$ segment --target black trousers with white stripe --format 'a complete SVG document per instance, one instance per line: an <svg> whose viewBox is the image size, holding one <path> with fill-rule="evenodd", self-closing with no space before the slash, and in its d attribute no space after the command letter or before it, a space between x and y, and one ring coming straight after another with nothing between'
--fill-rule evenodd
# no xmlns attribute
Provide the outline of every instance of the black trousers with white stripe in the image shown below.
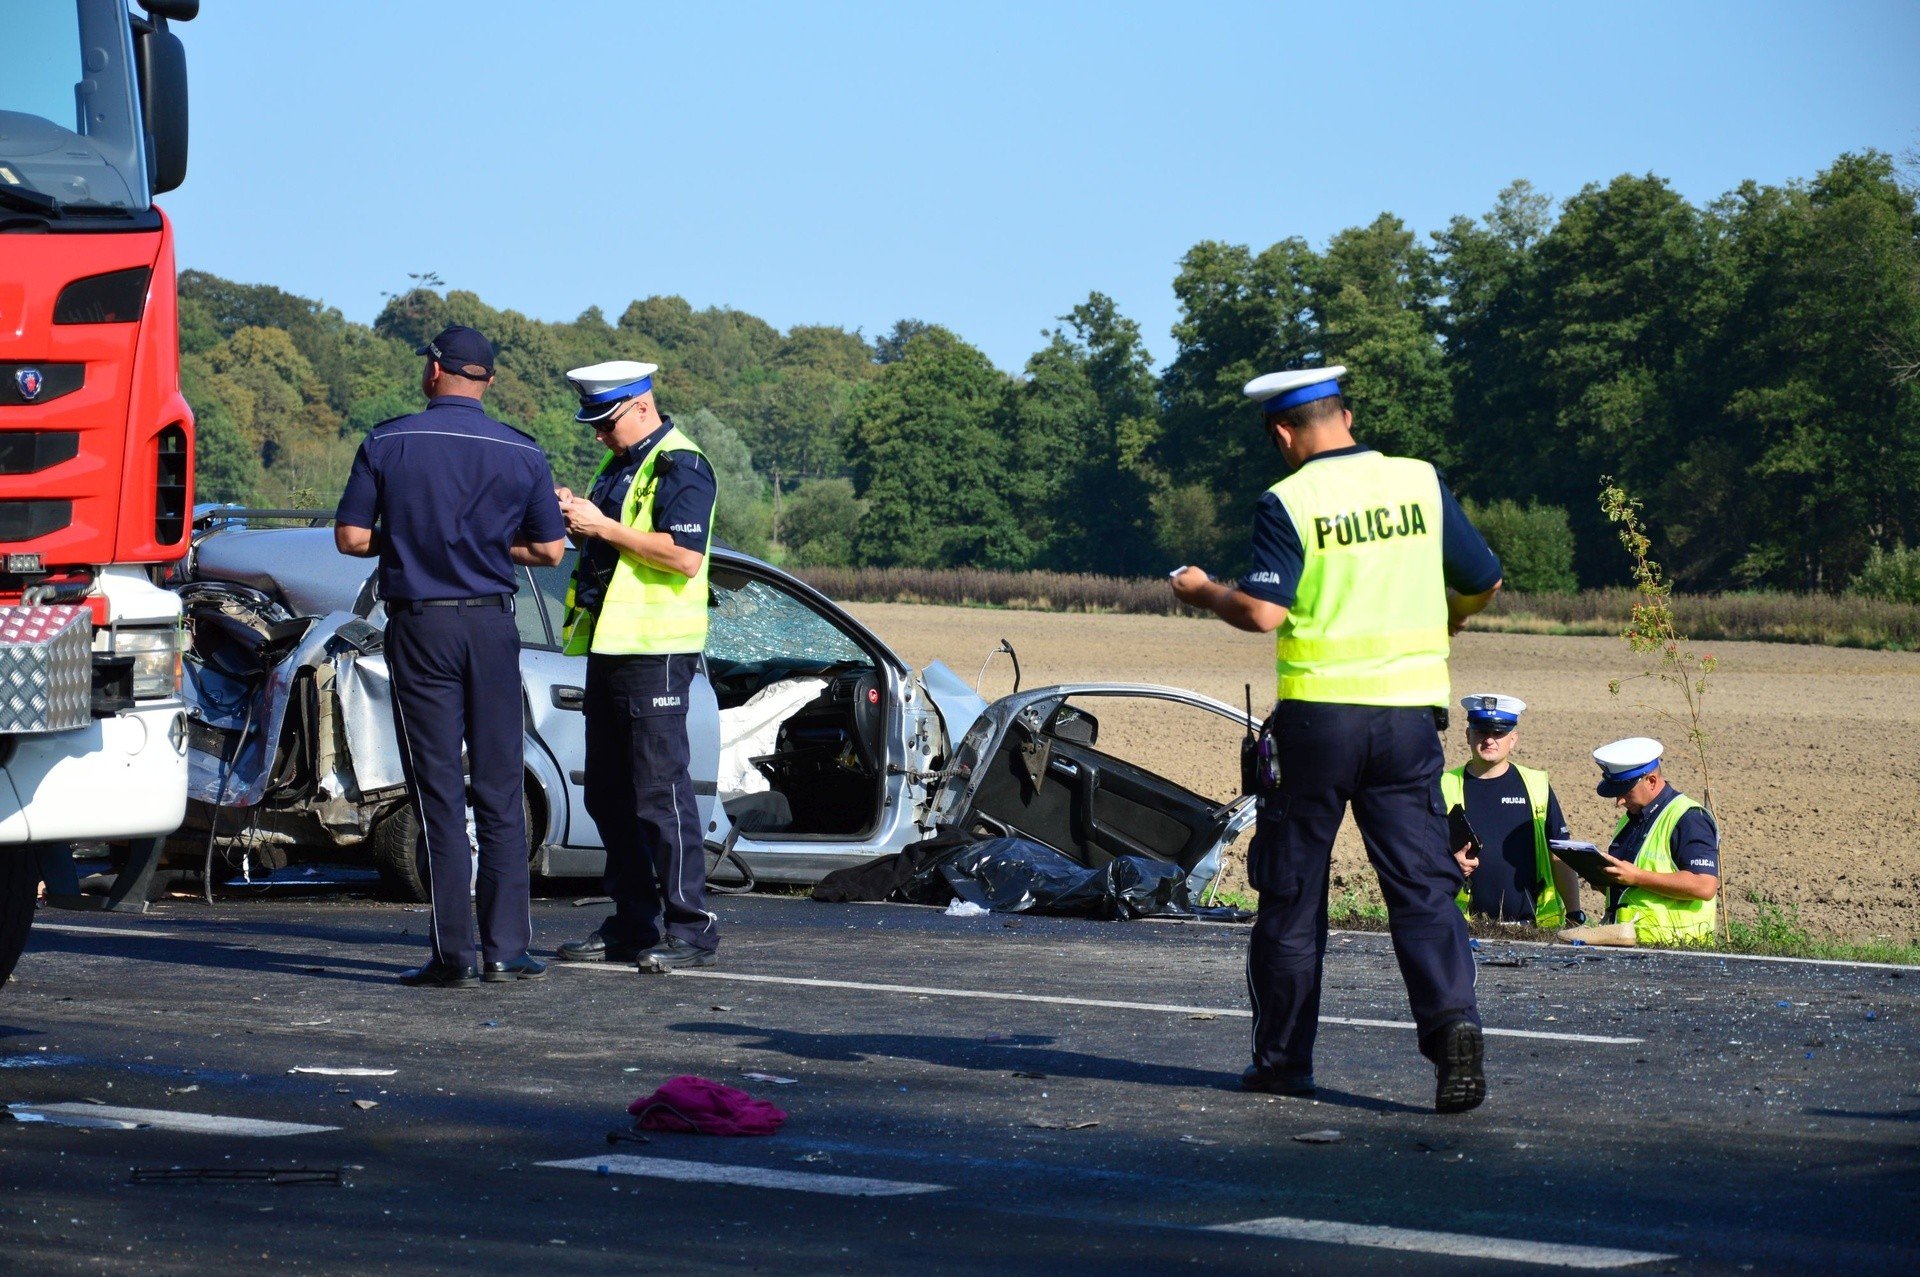
<svg viewBox="0 0 1920 1277"><path fill-rule="evenodd" d="M420 823L431 893L433 953L438 961L458 967L513 960L526 952L532 938L529 905L529 840L523 808L523 721L517 624L512 610L499 606L415 606L391 601L385 646L404 772ZM467 783L463 782L462 749L464 745L480 861L476 880L466 822ZM478 944L475 937L475 905L479 922Z"/></svg>
<svg viewBox="0 0 1920 1277"><path fill-rule="evenodd" d="M1276 710L1273 735L1280 772L1279 792L1264 796L1248 856L1249 877L1260 899L1249 945L1247 979L1254 1012L1253 1063L1283 1076L1300 1077L1312 1073L1327 936L1331 846L1350 802L1387 908L1391 937L1424 1054L1433 1057L1439 1030L1457 1019L1478 1020L1474 966L1464 919L1454 900L1463 878L1447 847L1447 827L1438 786L1444 757L1431 709L1281 701Z"/></svg>
<svg viewBox="0 0 1920 1277"><path fill-rule="evenodd" d="M704 838L694 794L687 727L688 691L700 659L697 653L658 655L589 655L586 685L586 806L600 833L606 853L605 888L616 910L600 931L614 943L651 946L667 935L709 951L718 947L717 921L706 907Z"/></svg>

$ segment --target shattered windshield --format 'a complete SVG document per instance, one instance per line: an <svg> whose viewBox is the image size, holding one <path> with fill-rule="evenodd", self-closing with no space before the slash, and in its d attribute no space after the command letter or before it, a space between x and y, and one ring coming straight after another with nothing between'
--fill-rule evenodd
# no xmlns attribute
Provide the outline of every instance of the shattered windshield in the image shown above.
<svg viewBox="0 0 1920 1277"><path fill-rule="evenodd" d="M870 659L843 631L796 598L765 582L731 574L714 573L711 580L713 600L706 653L710 662L724 662L730 665L801 664L824 667L849 663L870 663Z"/></svg>
<svg viewBox="0 0 1920 1277"><path fill-rule="evenodd" d="M17 207L39 195L77 213L89 205L132 211L148 207L144 130L138 110L128 13L123 0L4 0L5 33L0 42L0 189L20 197L8 203Z"/></svg>

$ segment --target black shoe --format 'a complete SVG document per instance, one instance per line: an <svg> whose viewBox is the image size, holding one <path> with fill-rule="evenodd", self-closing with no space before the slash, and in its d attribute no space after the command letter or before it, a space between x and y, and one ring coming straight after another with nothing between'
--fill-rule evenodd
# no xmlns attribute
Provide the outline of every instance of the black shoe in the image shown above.
<svg viewBox="0 0 1920 1277"><path fill-rule="evenodd" d="M632 962L639 956L644 946L624 944L608 940L602 930L598 929L583 939L564 942L557 947L556 955L560 960L568 962Z"/></svg>
<svg viewBox="0 0 1920 1277"><path fill-rule="evenodd" d="M1440 1031L1435 1111L1442 1114L1465 1112L1478 1106L1485 1100L1487 1088L1483 1070L1484 1040L1481 1028L1467 1019L1449 1023Z"/></svg>
<svg viewBox="0 0 1920 1277"><path fill-rule="evenodd" d="M643 974L663 974L676 969L714 966L717 960L715 951L700 948L677 938L670 938L638 955L638 969Z"/></svg>
<svg viewBox="0 0 1920 1277"><path fill-rule="evenodd" d="M1254 1065L1244 1071L1240 1079L1240 1086L1245 1090L1290 1097L1312 1097L1317 1091L1312 1074L1291 1076L1283 1075L1262 1066Z"/></svg>
<svg viewBox="0 0 1920 1277"><path fill-rule="evenodd" d="M399 978L401 983L415 987L465 988L477 987L481 982L479 972L472 966L456 967L433 960L423 966L402 972Z"/></svg>
<svg viewBox="0 0 1920 1277"><path fill-rule="evenodd" d="M482 977L485 982L506 982L522 980L535 980L544 978L547 972L546 965L535 959L530 954L524 954L504 962L489 962L484 965Z"/></svg>

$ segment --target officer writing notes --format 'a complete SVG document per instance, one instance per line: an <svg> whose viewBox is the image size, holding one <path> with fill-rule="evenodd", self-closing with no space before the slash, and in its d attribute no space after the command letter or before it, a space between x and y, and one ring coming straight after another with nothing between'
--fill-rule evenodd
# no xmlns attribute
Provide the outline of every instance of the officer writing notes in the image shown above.
<svg viewBox="0 0 1920 1277"><path fill-rule="evenodd" d="M1252 571L1233 589L1193 566L1175 572L1172 589L1184 602L1211 610L1237 629L1277 633L1278 702L1264 732L1272 763L1259 768L1260 809L1249 851L1249 876L1260 898L1247 960L1254 1019L1252 1063L1241 1079L1247 1089L1310 1096L1326 935L1329 861L1334 838L1349 802L1382 888L1394 947L1418 1029L1418 1047L1437 1067L1436 1108L1443 1113L1469 1110L1484 1100L1483 1048L1465 920L1454 902L1463 878L1450 852L1439 786L1443 757L1438 728L1449 698L1449 637L1499 589L1500 566L1430 463L1380 454L1355 442L1338 381L1344 367L1272 373L1248 383L1244 392L1259 404L1265 431L1293 471L1262 496L1255 517Z"/></svg>
<svg viewBox="0 0 1920 1277"><path fill-rule="evenodd" d="M1512 757L1519 739L1519 720L1527 705L1520 698L1494 693L1475 693L1462 698L1469 758L1463 767L1449 769L1441 775L1441 795L1451 817L1457 808L1465 823L1450 820L1456 860L1468 877L1458 903L1472 915L1499 921L1524 921L1544 929L1560 929L1569 921L1584 922L1578 911L1578 877L1550 854L1548 840L1564 840L1570 835L1547 773L1517 763ZM1477 847L1461 840L1462 831L1478 839Z"/></svg>
<svg viewBox="0 0 1920 1277"><path fill-rule="evenodd" d="M522 712L514 564L555 565L564 557L566 533L545 455L529 437L486 416L480 401L493 379L494 353L487 339L472 328L453 325L423 347L425 411L375 425L358 451L336 514L336 545L343 554L378 558L377 588L388 615L385 643L402 764L428 862L432 921L431 960L401 977L407 984L450 987L539 978L545 967L529 956L528 837L522 805ZM467 831L462 745L466 753L479 858L477 882Z"/></svg>
<svg viewBox="0 0 1920 1277"><path fill-rule="evenodd" d="M1662 744L1652 738L1636 737L1612 742L1592 752L1603 774L1596 793L1613 799L1622 812L1607 852L1597 857L1599 874L1607 883L1607 913L1602 924L1563 931L1560 937L1600 944L1688 945L1709 943L1714 939L1719 885L1717 827L1707 808L1667 783L1661 769Z"/></svg>
<svg viewBox="0 0 1920 1277"><path fill-rule="evenodd" d="M567 525L581 551L570 590L567 653L586 654L586 804L606 848L605 886L615 913L588 937L559 946L559 957L571 961L636 961L642 974L713 965L718 943L717 919L706 907L704 838L693 791L686 721L689 686L702 658L708 624L708 546L717 488L712 468L694 441L658 412L652 390L653 364L616 360L567 373L581 401L576 420L590 426L608 451L586 497L561 491Z"/></svg>

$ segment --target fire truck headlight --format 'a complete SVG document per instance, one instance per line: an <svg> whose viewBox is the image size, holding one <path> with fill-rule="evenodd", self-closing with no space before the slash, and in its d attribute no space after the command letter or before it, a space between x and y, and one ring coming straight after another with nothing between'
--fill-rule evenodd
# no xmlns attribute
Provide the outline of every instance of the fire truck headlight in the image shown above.
<svg viewBox="0 0 1920 1277"><path fill-rule="evenodd" d="M172 628L161 630L142 630L122 629L117 632L114 649L117 654L134 657L133 694L136 700L164 699L178 694L180 683L180 653L179 630Z"/></svg>

